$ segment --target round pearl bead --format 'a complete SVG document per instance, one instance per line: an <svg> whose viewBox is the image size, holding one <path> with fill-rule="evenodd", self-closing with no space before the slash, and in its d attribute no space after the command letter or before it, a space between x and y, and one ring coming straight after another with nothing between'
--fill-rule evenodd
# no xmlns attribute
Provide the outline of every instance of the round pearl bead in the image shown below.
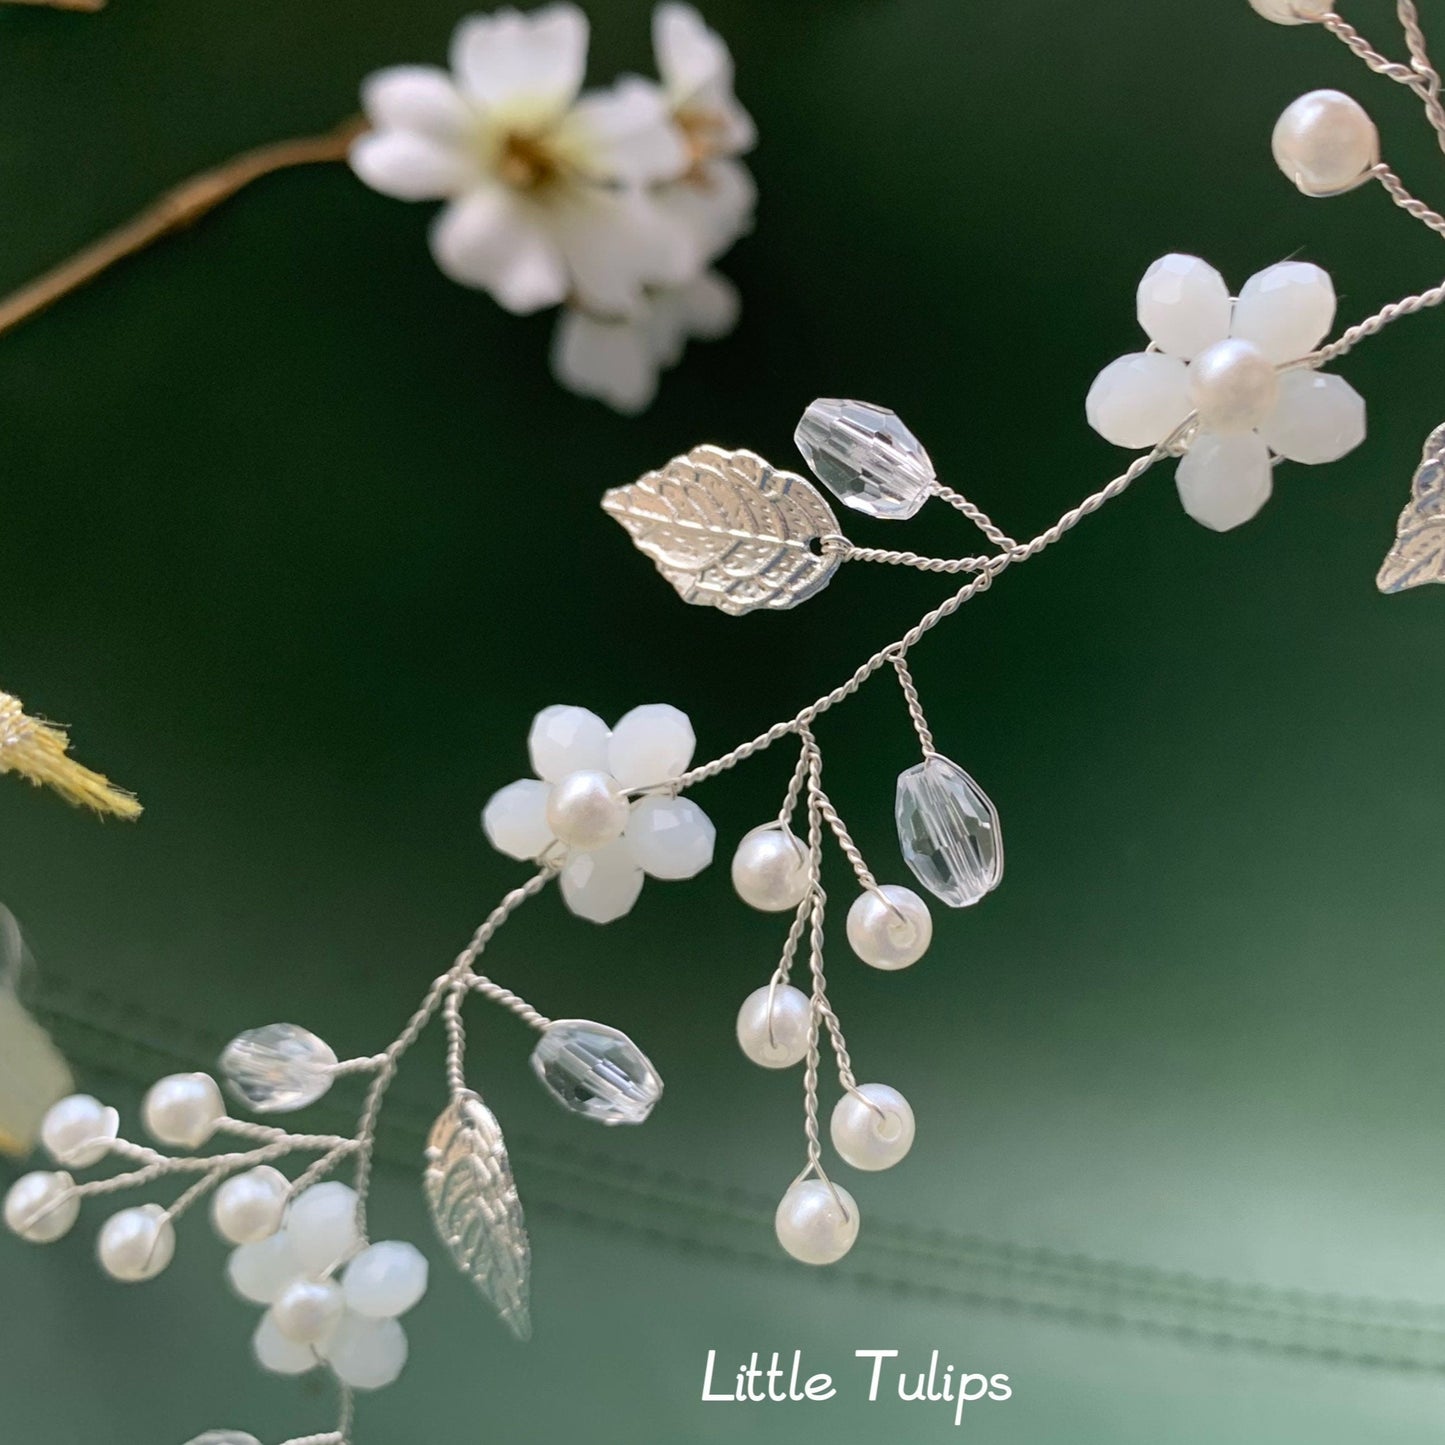
<svg viewBox="0 0 1445 1445"><path fill-rule="evenodd" d="M546 813L548 824L557 838L567 846L586 851L596 850L619 838L627 826L629 815L629 802L614 779L607 774L595 771L579 771L571 774L556 786L548 799Z"/></svg>
<svg viewBox="0 0 1445 1445"><path fill-rule="evenodd" d="M407 1312L421 1300L427 1289L429 1268L425 1256L411 1244L398 1241L384 1241L371 1246L350 1262L342 1280L348 1307L356 1313L369 1318L394 1318Z"/></svg>
<svg viewBox="0 0 1445 1445"><path fill-rule="evenodd" d="M170 1263L174 1255L176 1240L174 1229L160 1205L149 1204L120 1211L107 1220L99 1235L97 1252L102 1269L116 1280L130 1283L147 1281L159 1275Z"/></svg>
<svg viewBox="0 0 1445 1445"><path fill-rule="evenodd" d="M896 971L910 966L923 956L932 940L932 917L924 901L913 890L897 885L883 885L879 889L861 894L848 911L846 927L849 944L860 959L871 966L888 971Z"/></svg>
<svg viewBox="0 0 1445 1445"><path fill-rule="evenodd" d="M1251 6L1257 13L1278 24L1295 25L1318 22L1332 9L1332 0L1250 0Z"/></svg>
<svg viewBox="0 0 1445 1445"><path fill-rule="evenodd" d="M171 1075L158 1081L145 1096L142 1106L142 1119L147 1132L159 1142L175 1147L197 1149L209 1140L220 1120L226 1117L226 1109L219 1087L209 1075L201 1073Z"/></svg>
<svg viewBox="0 0 1445 1445"><path fill-rule="evenodd" d="M1307 196L1326 197L1346 192L1365 182L1380 158L1379 133L1367 112L1352 97L1335 90L1317 90L1301 97L1284 110L1275 127L1272 144L1274 157L1281 170Z"/></svg>
<svg viewBox="0 0 1445 1445"><path fill-rule="evenodd" d="M46 1113L41 1128L41 1142L57 1163L70 1167L86 1168L97 1163L108 1153L108 1144L118 1136L119 1117L115 1109L107 1107L89 1095L73 1095L58 1102Z"/></svg>
<svg viewBox="0 0 1445 1445"><path fill-rule="evenodd" d="M1275 365L1251 342L1235 338L1217 343L1196 357L1189 367L1189 382L1191 399L1204 430L1219 435L1234 435L1254 430L1271 415L1278 401L1279 377Z"/></svg>
<svg viewBox="0 0 1445 1445"><path fill-rule="evenodd" d="M907 1155L915 1139L915 1122L913 1112L907 1101L897 1090L883 1084L865 1084L858 1087L857 1094L845 1094L836 1105L831 1118L830 1133L836 1151L846 1163L859 1170L876 1171L891 1168Z"/></svg>
<svg viewBox="0 0 1445 1445"><path fill-rule="evenodd" d="M747 1058L762 1067L778 1069L792 1067L807 1055L811 1022L811 1004L807 995L791 985L781 985L775 989L771 985L755 990L744 1002L737 1017L737 1036L740 1047Z"/></svg>
<svg viewBox="0 0 1445 1445"><path fill-rule="evenodd" d="M286 1230L292 1251L307 1271L318 1274L330 1271L351 1253L359 1242L356 1220L357 1196L352 1188L337 1181L329 1181L308 1188L294 1200L287 1215Z"/></svg>
<svg viewBox="0 0 1445 1445"><path fill-rule="evenodd" d="M232 1244L241 1245L259 1242L273 1236L279 1229L289 1196L290 1182L277 1170L268 1166L261 1166L229 1179L219 1187L212 1205L212 1222L218 1234Z"/></svg>
<svg viewBox="0 0 1445 1445"><path fill-rule="evenodd" d="M39 1244L55 1242L68 1233L75 1223L80 1211L80 1198L66 1195L75 1185L68 1173L37 1171L25 1174L13 1184L5 1196L3 1211L5 1224L15 1234L29 1242Z"/></svg>
<svg viewBox="0 0 1445 1445"><path fill-rule="evenodd" d="M293 1343L305 1345L316 1344L328 1336L337 1325L345 1309L345 1301L341 1287L334 1280L303 1278L289 1283L274 1302L270 1315L278 1331Z"/></svg>
<svg viewBox="0 0 1445 1445"><path fill-rule="evenodd" d="M804 1264L821 1265L835 1263L847 1254L856 1240L859 1228L859 1218L856 1202L846 1189L815 1179L807 1179L791 1185L776 1210L775 1227L778 1240L790 1256Z"/></svg>
<svg viewBox="0 0 1445 1445"><path fill-rule="evenodd" d="M761 911L778 912L796 908L808 894L811 884L809 854L793 833L774 827L752 831L740 843L732 861L732 879L735 889L744 902Z"/></svg>

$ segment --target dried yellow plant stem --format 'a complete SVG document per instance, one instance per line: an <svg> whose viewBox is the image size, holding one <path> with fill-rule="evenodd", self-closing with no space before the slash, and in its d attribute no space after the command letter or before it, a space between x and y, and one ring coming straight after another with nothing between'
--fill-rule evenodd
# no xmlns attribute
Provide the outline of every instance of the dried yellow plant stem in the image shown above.
<svg viewBox="0 0 1445 1445"><path fill-rule="evenodd" d="M48 787L73 804L129 820L138 818L143 808L134 796L68 756L69 740L64 729L27 715L19 699L0 692L0 773L13 772L39 786Z"/></svg>
<svg viewBox="0 0 1445 1445"><path fill-rule="evenodd" d="M59 9L94 13L104 8L108 0L4 0L4 3L36 5Z"/></svg>
<svg viewBox="0 0 1445 1445"><path fill-rule="evenodd" d="M322 135L290 139L250 150L211 170L200 173L167 192L143 212L0 302L0 335L8 331L96 278L110 267L172 233L189 226L249 184L273 172L297 166L344 160L353 139L366 127L358 116Z"/></svg>

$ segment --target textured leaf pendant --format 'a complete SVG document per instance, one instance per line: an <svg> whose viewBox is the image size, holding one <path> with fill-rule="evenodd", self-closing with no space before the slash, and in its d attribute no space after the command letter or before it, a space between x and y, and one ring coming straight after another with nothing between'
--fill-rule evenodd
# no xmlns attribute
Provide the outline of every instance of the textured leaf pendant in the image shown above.
<svg viewBox="0 0 1445 1445"><path fill-rule="evenodd" d="M1428 583L1445 582L1445 426L1440 426L1431 434L1424 447L1422 461L1414 476L1411 498L1398 523L1397 538L1377 577L1377 587L1383 593L1396 593Z"/></svg>
<svg viewBox="0 0 1445 1445"><path fill-rule="evenodd" d="M437 1232L464 1274L471 1278L519 1340L531 1338L529 1301L530 1245L501 1129L494 1115L475 1093L464 1093L435 1122L427 1144L424 1186Z"/></svg>
<svg viewBox="0 0 1445 1445"><path fill-rule="evenodd" d="M603 497L602 508L619 522L686 602L715 607L732 616L764 608L789 609L818 592L829 582L841 558L828 544L840 537L833 512L816 488L800 476L777 470L755 453L701 446L632 484L610 490Z"/></svg>

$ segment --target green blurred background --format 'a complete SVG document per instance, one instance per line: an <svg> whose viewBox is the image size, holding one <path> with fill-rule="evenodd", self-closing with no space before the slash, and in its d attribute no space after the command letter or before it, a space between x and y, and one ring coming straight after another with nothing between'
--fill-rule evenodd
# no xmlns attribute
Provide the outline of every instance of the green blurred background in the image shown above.
<svg viewBox="0 0 1445 1445"><path fill-rule="evenodd" d="M45 971L41 1002L89 1087L128 1107L158 1073L204 1064L237 1028L286 1017L352 1053L379 1048L519 869L486 847L476 817L488 793L523 772L529 716L557 700L616 716L643 700L683 706L712 757L834 684L948 590L942 580L854 567L799 612L734 620L682 605L595 505L600 493L704 439L792 462L791 427L814 395L858 395L900 410L947 478L1019 536L1033 535L1121 466L1082 420L1083 394L1099 366L1138 343L1131 295L1144 266L1171 248L1205 254L1233 281L1296 253L1333 272L1345 323L1440 277L1439 243L1372 190L1325 204L1298 197L1268 158L1273 119L1302 90L1337 83L1368 102L1396 168L1433 202L1445 198L1440 156L1412 102L1317 31L1269 26L1239 0L1189 6L1146 0L710 0L761 132L759 229L725 264L746 298L736 336L692 351L645 418L626 421L557 389L544 364L550 319L520 321L439 276L423 244L428 211L372 195L339 166L280 175L1 342L0 684L75 728L78 752L143 795L140 826L103 826L13 782L0 790L1 896L24 922ZM897 1085L916 1105L920 1141L904 1168L856 1182L865 1236L831 1274L790 1266L771 1241L769 1209L801 1163L799 1079L748 1067L731 1038L737 1002L767 978L784 930L736 902L722 865L691 885L650 885L628 920L597 930L544 899L501 935L487 966L551 1014L602 1017L638 1039L669 1083L646 1129L601 1134L539 1096L520 1025L479 1007L470 1068L507 1128L534 1235L536 1341L520 1349L440 1263L401 1384L364 1404L358 1442L928 1442L953 1436L945 1406L863 1404L857 1347L1012 1376L1014 1400L969 1411L970 1440L1111 1445L1436 1440L1444 1411L1442 1309L1376 1306L1386 1327L1290 1325L1326 1294L1445 1302L1441 911L1445 594L1379 598L1372 585L1426 434L1445 418L1438 315L1402 322L1340 367L1369 399L1371 440L1341 465L1281 469L1275 500L1253 525L1221 538L1187 520L1164 470L925 642L914 662L940 745L977 776L1003 812L1010 876L982 908L944 917L923 965L882 976L833 949L833 989L861 1076ZM0 285L19 284L184 176L253 143L332 125L373 67L444 55L454 3L114 0L103 16L0 12ZM103 1283L89 1255L99 1209L58 1249L0 1248L0 1441L170 1445L217 1424L272 1441L329 1427L323 1385L260 1376L245 1357L255 1312L226 1298L219 1246L197 1216L168 1275L141 1290ZM916 748L896 689L882 677L821 727L830 789L878 872L898 879L892 784ZM843 1379L843 1397L812 1408L701 1405L704 1355L796 1348ZM398 1082L373 1220L379 1234L426 1240L415 1157L443 1090L427 1047ZM776 808L793 756L781 747L697 794L720 826L719 855ZM591 0L594 79L650 64L645 0ZM941 553L974 546L963 522L931 507L903 531L848 518L857 541ZM1391 50L1389 7L1359 8Z"/></svg>

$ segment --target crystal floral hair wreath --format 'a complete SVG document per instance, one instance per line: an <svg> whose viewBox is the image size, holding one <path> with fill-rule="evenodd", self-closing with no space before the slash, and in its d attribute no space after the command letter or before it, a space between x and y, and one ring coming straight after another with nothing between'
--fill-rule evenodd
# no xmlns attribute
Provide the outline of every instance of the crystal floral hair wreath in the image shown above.
<svg viewBox="0 0 1445 1445"><path fill-rule="evenodd" d="M264 1368L290 1375L326 1365L340 1384L337 1427L286 1445L351 1445L354 1392L391 1383L406 1361L402 1316L426 1291L427 1261L411 1244L369 1241L367 1206L379 1112L405 1053L439 1014L446 1037L447 1104L427 1145L424 1187L442 1243L519 1336L528 1333L528 1241L498 1122L466 1080L464 1006L473 993L499 1003L541 1033L531 1062L544 1087L567 1109L606 1124L641 1123L659 1098L662 1081L635 1045L616 1030L581 1020L551 1021L477 968L496 930L554 879L573 913L603 923L628 912L645 878L687 879L711 862L715 830L685 792L789 736L799 739L800 758L777 815L741 839L731 865L737 892L755 908L793 914L776 968L740 1009L736 1032L745 1055L770 1069L803 1064L805 1163L776 1210L777 1238L795 1260L822 1265L842 1259L859 1235L858 1205L825 1171L818 1101L823 1037L829 1042L842 1094L830 1118L831 1143L844 1162L863 1171L892 1167L910 1151L915 1125L906 1099L885 1084L859 1084L826 988L821 854L827 833L840 845L860 885L845 922L849 947L868 965L891 971L916 963L931 942L932 915L917 891L876 881L824 789L815 721L888 667L897 674L923 755L898 781L897 814L902 855L921 886L951 908L975 904L1000 883L1004 863L998 815L976 782L935 748L906 660L915 643L1014 565L1035 557L1169 456L1180 458L1176 484L1191 516L1221 530L1248 520L1268 496L1276 462L1321 463L1343 454L1365 435L1361 398L1321 368L1398 318L1445 302L1445 284L1388 306L1321 346L1334 314L1333 288L1318 268L1290 262L1254 276L1236 299L1203 261L1171 255L1150 269L1139 288L1139 316L1151 347L1108 366L1089 392L1088 418L1109 439L1144 451L1124 471L1026 543L1014 541L965 498L938 482L925 451L891 412L851 401L816 401L798 426L797 443L815 474L844 505L880 520L909 518L931 497L957 508L990 544L982 555L940 559L856 546L841 536L831 507L812 483L747 453L704 446L606 497L603 504L686 600L736 614L792 606L819 590L843 561L869 561L968 576L961 588L830 692L727 754L696 767L687 717L667 705L637 707L612 728L581 707L546 708L528 738L535 777L505 786L485 807L484 829L499 850L536 866L531 878L504 897L384 1051L343 1061L317 1036L288 1023L246 1031L226 1048L219 1066L233 1093L261 1115L299 1110L351 1075L366 1081L358 1124L352 1136L302 1134L229 1117L218 1085L206 1074L171 1075L149 1090L141 1110L146 1132L177 1155L120 1139L117 1113L87 1095L65 1099L48 1114L41 1137L60 1170L24 1175L4 1200L5 1222L26 1240L51 1243L71 1230L84 1199L180 1177L193 1180L169 1206L148 1203L113 1214L99 1233L101 1267L120 1281L150 1280L171 1261L178 1218L209 1194L215 1228L235 1247L227 1272L241 1296L263 1307L254 1350ZM1275 157L1306 194L1335 195L1373 178L1410 214L1445 235L1445 220L1415 200L1379 158L1375 126L1351 99L1318 91L1289 106L1275 131ZM1391 63L1317 0L1250 0L1256 10L1281 24L1321 23L1375 71L1415 91L1445 148L1445 108L1412 0L1397 0L1410 62ZM1434 436L1379 584L1386 591L1444 579L1443 429ZM79 1184L68 1171L111 1160L129 1169ZM227 1430L197 1437L191 1445L257 1445L251 1435ZM315 1157L293 1180L274 1166L297 1153ZM806 988L789 981L806 942ZM236 1142L223 1152L195 1153L218 1136ZM328 1177L346 1166L353 1185Z"/></svg>

